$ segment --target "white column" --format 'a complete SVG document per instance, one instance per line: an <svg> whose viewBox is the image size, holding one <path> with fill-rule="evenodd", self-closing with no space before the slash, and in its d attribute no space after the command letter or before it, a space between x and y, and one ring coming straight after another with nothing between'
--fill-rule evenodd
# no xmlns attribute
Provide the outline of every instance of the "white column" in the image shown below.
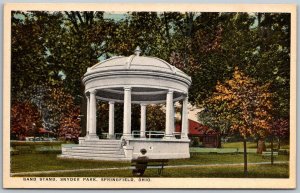
<svg viewBox="0 0 300 193"><path fill-rule="evenodd" d="M173 91L171 90L169 90L167 94L166 101L166 124L165 137L163 138L169 139L175 137L173 136L174 128L174 112L173 95Z"/></svg>
<svg viewBox="0 0 300 193"><path fill-rule="evenodd" d="M131 135L131 88L129 87L125 87L124 90L124 109L123 126L123 136L126 137L130 137Z"/></svg>
<svg viewBox="0 0 300 193"><path fill-rule="evenodd" d="M114 138L114 101L109 101L109 135L108 133L110 139Z"/></svg>
<svg viewBox="0 0 300 193"><path fill-rule="evenodd" d="M89 138L92 139L99 139L96 133L96 90L92 90L90 93L90 104L89 111L90 109L89 118L90 122L89 123Z"/></svg>
<svg viewBox="0 0 300 193"><path fill-rule="evenodd" d="M174 117L174 120L173 125L174 123L174 128L173 132L175 132L176 124L176 105L174 101L173 106L173 112L172 113Z"/></svg>
<svg viewBox="0 0 300 193"><path fill-rule="evenodd" d="M86 97L87 101L87 107L86 122L86 136L90 135L89 134L89 121L90 123L89 116L90 110L89 109L90 105L90 101L89 96Z"/></svg>
<svg viewBox="0 0 300 193"><path fill-rule="evenodd" d="M140 132L140 136L141 138L145 138L146 137L145 133L146 129L146 104L141 104L141 119Z"/></svg>
<svg viewBox="0 0 300 193"><path fill-rule="evenodd" d="M182 118L181 134L181 138L183 139L187 139L188 137L188 130L189 132L188 126L189 128L188 121L188 96L187 96L183 99L182 110L182 115L181 120Z"/></svg>

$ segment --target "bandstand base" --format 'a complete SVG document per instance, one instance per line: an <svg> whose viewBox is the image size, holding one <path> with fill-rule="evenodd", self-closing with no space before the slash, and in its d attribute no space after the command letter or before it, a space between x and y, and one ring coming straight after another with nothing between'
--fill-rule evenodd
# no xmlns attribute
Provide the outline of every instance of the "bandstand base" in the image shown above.
<svg viewBox="0 0 300 193"><path fill-rule="evenodd" d="M85 138L79 138L79 144L65 145L62 146L62 153L59 158L86 159L97 160L124 161L129 161L133 159L136 159L143 154L140 153L141 149L145 149L147 151L145 155L150 159L179 159L190 158L189 147L190 139L163 139L135 138L119 140L103 139L92 140Z"/></svg>

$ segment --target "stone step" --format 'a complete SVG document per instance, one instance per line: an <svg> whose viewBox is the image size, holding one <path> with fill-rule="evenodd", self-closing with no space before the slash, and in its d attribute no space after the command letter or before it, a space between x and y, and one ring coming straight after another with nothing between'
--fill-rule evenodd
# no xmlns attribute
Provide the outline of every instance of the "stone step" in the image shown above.
<svg viewBox="0 0 300 193"><path fill-rule="evenodd" d="M64 158L85 159L106 160L119 160L126 159L125 154L122 147L121 146L120 140L91 140L87 141L84 141L80 144L75 146L69 147L65 147L60 157Z"/></svg>
<svg viewBox="0 0 300 193"><path fill-rule="evenodd" d="M121 141L119 140L104 140L94 141L89 140L81 142L84 144L121 144Z"/></svg>
<svg viewBox="0 0 300 193"><path fill-rule="evenodd" d="M120 149L122 148L121 146L111 145L91 145L83 144L85 145L74 146L71 148L76 148L78 147L83 148L87 148L92 149L92 148L96 149L103 148L103 149L110 148L116 148Z"/></svg>
<svg viewBox="0 0 300 193"><path fill-rule="evenodd" d="M86 157L95 158L93 157L98 158L125 158L125 155L120 155L104 154L97 154L81 153L73 153L71 154L63 154L61 155L75 156L84 158Z"/></svg>
<svg viewBox="0 0 300 193"><path fill-rule="evenodd" d="M125 158L125 157L124 153L123 155L119 154L100 154L96 153L80 152L68 152L72 154L65 154L67 155L74 156L85 157L89 157L94 158L92 157L103 158ZM63 153L62 155L64 155Z"/></svg>
<svg viewBox="0 0 300 193"><path fill-rule="evenodd" d="M99 150L101 151L97 150L86 150L74 149L70 149L66 151L69 153L90 153L101 154L105 154L124 155L124 151L116 150L118 151L105 151Z"/></svg>
<svg viewBox="0 0 300 193"><path fill-rule="evenodd" d="M88 150L92 149L95 150L105 150L103 151L108 150L118 150L122 149L120 147L110 146L102 147L104 146L76 146L78 147L66 148L69 149L75 149Z"/></svg>
<svg viewBox="0 0 300 193"><path fill-rule="evenodd" d="M94 143L96 144L92 143L84 143L77 145L80 146L110 146L121 147L121 144L100 144Z"/></svg>
<svg viewBox="0 0 300 193"><path fill-rule="evenodd" d="M107 139L98 139L94 140L96 139L93 139L89 140L83 140L85 141L98 142L120 142L121 140Z"/></svg>
<svg viewBox="0 0 300 193"><path fill-rule="evenodd" d="M97 158L99 157L86 157L78 156L62 155L57 156L60 158L73 159L79 159L92 160L107 161L128 161L131 159L124 158L126 157L122 158L117 158L103 157Z"/></svg>
<svg viewBox="0 0 300 193"><path fill-rule="evenodd" d="M87 145L102 146L121 146L121 144L119 143L97 143L85 142L80 144L81 145Z"/></svg>

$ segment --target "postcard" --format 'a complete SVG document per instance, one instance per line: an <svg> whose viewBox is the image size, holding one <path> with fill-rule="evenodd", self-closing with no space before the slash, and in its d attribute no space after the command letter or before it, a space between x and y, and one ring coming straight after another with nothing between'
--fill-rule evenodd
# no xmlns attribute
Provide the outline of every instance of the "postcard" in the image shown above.
<svg viewBox="0 0 300 193"><path fill-rule="evenodd" d="M174 188L289 189L296 189L296 6L287 4L153 4L108 3L96 4L51 4L47 3L29 4L17 4L9 3L4 5L3 152L3 188L96 188L100 189L145 188Z"/></svg>

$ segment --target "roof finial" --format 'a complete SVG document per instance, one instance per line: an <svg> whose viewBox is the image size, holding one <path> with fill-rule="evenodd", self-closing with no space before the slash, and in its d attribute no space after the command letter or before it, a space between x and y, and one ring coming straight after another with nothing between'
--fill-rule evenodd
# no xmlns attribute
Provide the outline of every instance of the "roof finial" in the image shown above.
<svg viewBox="0 0 300 193"><path fill-rule="evenodd" d="M135 55L139 56L142 51L138 45L134 51Z"/></svg>

